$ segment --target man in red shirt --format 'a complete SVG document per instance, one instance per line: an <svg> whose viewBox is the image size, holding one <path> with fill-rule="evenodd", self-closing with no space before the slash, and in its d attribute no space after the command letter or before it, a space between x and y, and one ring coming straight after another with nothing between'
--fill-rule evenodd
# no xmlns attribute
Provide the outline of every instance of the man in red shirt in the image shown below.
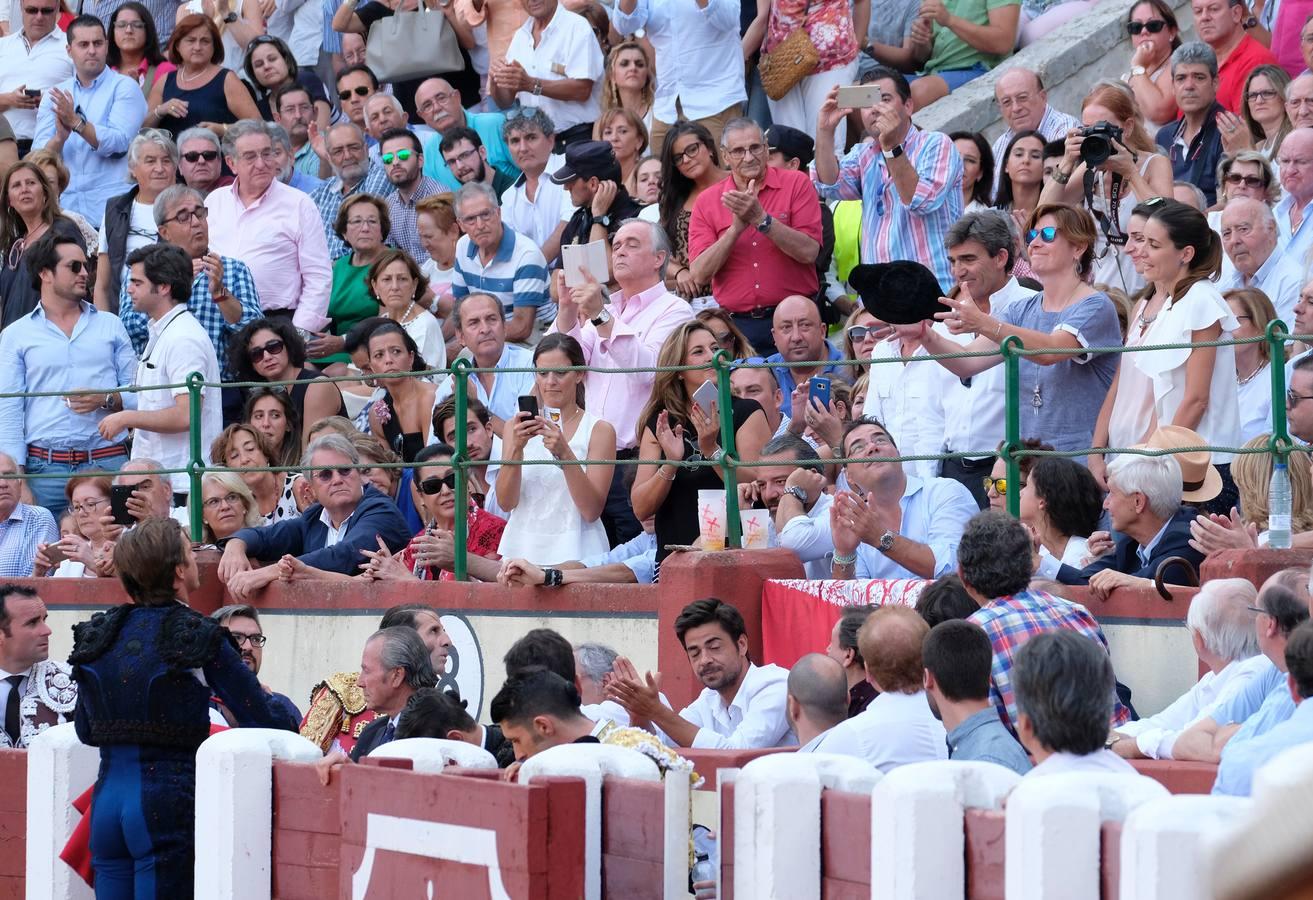
<svg viewBox="0 0 1313 900"><path fill-rule="evenodd" d="M1219 69L1216 101L1232 113L1241 114L1244 103L1244 84L1250 72L1259 65L1278 63L1268 49L1244 31L1251 21L1256 25L1242 0L1192 0L1191 5L1198 37L1212 48L1217 57Z"/></svg>
<svg viewBox="0 0 1313 900"><path fill-rule="evenodd" d="M711 284L714 298L725 308L762 357L776 352L771 328L774 307L788 295L816 296L818 285L815 262L820 249L822 222L818 197L806 173L767 166L768 148L761 128L750 119L738 118L726 124L722 137L722 153L730 167L730 176L698 196L689 223L688 253L696 282Z"/></svg>

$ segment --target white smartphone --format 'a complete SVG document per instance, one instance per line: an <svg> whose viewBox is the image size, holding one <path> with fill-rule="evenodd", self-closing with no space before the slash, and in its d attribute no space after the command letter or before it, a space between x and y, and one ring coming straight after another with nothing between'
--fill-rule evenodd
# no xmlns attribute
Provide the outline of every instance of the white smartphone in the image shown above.
<svg viewBox="0 0 1313 900"><path fill-rule="evenodd" d="M718 392L716 383L713 381L706 381L695 392L693 396L693 400L709 418L713 415L712 405L716 400Z"/></svg>
<svg viewBox="0 0 1313 900"><path fill-rule="evenodd" d="M840 87L837 96L837 104L840 109L864 109L876 106L882 100L883 94L882 90L876 85L854 85Z"/></svg>

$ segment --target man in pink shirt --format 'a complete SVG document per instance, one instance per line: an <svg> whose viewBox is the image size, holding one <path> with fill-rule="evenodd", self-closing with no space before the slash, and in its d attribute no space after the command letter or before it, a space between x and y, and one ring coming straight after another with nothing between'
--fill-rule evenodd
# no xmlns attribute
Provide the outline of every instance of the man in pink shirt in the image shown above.
<svg viewBox="0 0 1313 900"><path fill-rule="evenodd" d="M696 283L711 283L713 295L760 354L766 357L776 350L771 330L774 307L788 295L815 296L819 288L815 262L821 246L822 219L816 191L806 173L767 166L768 147L759 124L741 117L727 122L720 142L731 172L728 179L703 191L692 209L688 238L688 254Z"/></svg>
<svg viewBox="0 0 1313 900"><path fill-rule="evenodd" d="M229 127L223 141L225 157L236 178L232 185L214 190L207 198L212 250L222 255L242 259L250 269L266 314L288 316L302 332L320 332L330 323L327 315L332 279L327 243L319 213L309 196L278 181L272 142L263 123L245 119Z"/></svg>
<svg viewBox="0 0 1313 900"><path fill-rule="evenodd" d="M612 271L620 290L605 298L602 285L589 275L585 287L566 288L564 272L557 272L559 305L553 329L570 335L580 342L588 365L601 368L635 368L656 366L662 345L676 327L694 317L688 302L666 290L665 273L672 252L664 229L654 223L632 219L621 225L612 241ZM589 412L615 425L617 440L617 459L636 458L638 415L649 399L655 379L652 373L621 374L602 371L586 373L585 388ZM615 466L612 486L602 518L612 545L630 540L642 530L631 510L625 473L633 467Z"/></svg>

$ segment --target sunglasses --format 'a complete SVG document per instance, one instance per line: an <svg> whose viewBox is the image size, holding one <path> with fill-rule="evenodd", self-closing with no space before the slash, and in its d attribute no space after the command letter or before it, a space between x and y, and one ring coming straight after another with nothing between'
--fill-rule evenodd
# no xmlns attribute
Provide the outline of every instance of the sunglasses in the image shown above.
<svg viewBox="0 0 1313 900"><path fill-rule="evenodd" d="M417 486L421 493L432 496L439 494L444 487L448 488L454 492L456 487L456 476L454 472L440 478L436 477L429 478L417 483Z"/></svg>
<svg viewBox="0 0 1313 900"><path fill-rule="evenodd" d="M1136 36L1147 30L1151 34L1157 34L1163 31L1167 24L1165 20L1155 19L1144 22L1131 22L1127 24L1126 29L1130 36Z"/></svg>
<svg viewBox="0 0 1313 900"><path fill-rule="evenodd" d="M23 12L29 16L35 16L39 15L44 16L48 16L52 15L56 12L56 8L36 7L24 7Z"/></svg>
<svg viewBox="0 0 1313 900"><path fill-rule="evenodd" d="M317 481L327 484L332 480L335 474L339 477L344 479L349 477L354 470L349 467L336 467L334 468L318 469L314 471L313 476Z"/></svg>
<svg viewBox="0 0 1313 900"><path fill-rule="evenodd" d="M188 162L194 164L202 160L209 162L215 161L219 156L219 151L215 150L209 150L205 151L190 151L182 154L183 159Z"/></svg>
<svg viewBox="0 0 1313 900"><path fill-rule="evenodd" d="M414 155L414 151L407 149L402 149L395 152L384 153L379 157L383 165L390 165L395 159L403 162L407 161Z"/></svg>
<svg viewBox="0 0 1313 900"><path fill-rule="evenodd" d="M1037 238L1041 238L1045 243L1052 243L1056 240L1057 234L1057 230L1055 226L1047 226L1040 229L1031 229L1027 234L1027 243L1033 243Z"/></svg>
<svg viewBox="0 0 1313 900"><path fill-rule="evenodd" d="M353 93L358 97L365 97L371 93L370 86L360 85L352 89L342 90L339 91L339 99L343 101L349 100Z"/></svg>
<svg viewBox="0 0 1313 900"><path fill-rule="evenodd" d="M857 325L847 329L847 336L854 342L860 342L865 340L869 337L875 336L880 330L877 326Z"/></svg>
<svg viewBox="0 0 1313 900"><path fill-rule="evenodd" d="M89 270L86 263L81 260L70 260L67 264L70 271L75 275L82 274L84 270Z"/></svg>
<svg viewBox="0 0 1313 900"><path fill-rule="evenodd" d="M250 357L253 362L259 362L266 354L273 355L281 353L285 348L285 342L280 339L276 339L270 341L263 345L249 348L248 352Z"/></svg>
<svg viewBox="0 0 1313 900"><path fill-rule="evenodd" d="M987 476L983 478L984 489L987 493L992 489L998 496L1006 496L1007 492L1008 482L1006 478L994 478ZM1020 482L1020 487L1024 488L1026 484L1024 480Z"/></svg>
<svg viewBox="0 0 1313 900"><path fill-rule="evenodd" d="M1236 173L1230 173L1225 177L1225 182L1230 185L1243 185L1252 189L1259 189L1267 187L1261 177L1252 175L1243 175Z"/></svg>

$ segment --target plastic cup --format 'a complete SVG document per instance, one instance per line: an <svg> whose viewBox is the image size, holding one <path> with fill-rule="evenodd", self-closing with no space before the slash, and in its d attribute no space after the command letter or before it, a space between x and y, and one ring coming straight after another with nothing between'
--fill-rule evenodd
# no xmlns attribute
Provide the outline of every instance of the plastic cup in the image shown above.
<svg viewBox="0 0 1313 900"><path fill-rule="evenodd" d="M699 490L698 495L698 521L703 551L718 551L725 549L726 533L726 494L720 490Z"/></svg>
<svg viewBox="0 0 1313 900"><path fill-rule="evenodd" d="M742 529L742 549L766 549L768 545L770 514L768 510L760 509L740 510L740 517Z"/></svg>

